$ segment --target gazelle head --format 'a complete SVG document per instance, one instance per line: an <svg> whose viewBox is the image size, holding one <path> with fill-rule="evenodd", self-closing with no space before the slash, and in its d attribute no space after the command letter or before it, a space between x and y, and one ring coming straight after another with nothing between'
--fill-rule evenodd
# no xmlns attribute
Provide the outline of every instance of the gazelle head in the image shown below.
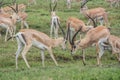
<svg viewBox="0 0 120 80"><path fill-rule="evenodd" d="M16 5L16 8L11 7L13 6L8 6L14 11L11 16L12 19L16 19L17 22L18 20L18 23L21 19L19 15L18 14L19 10L18 12L18 4L14 4Z"/></svg>
<svg viewBox="0 0 120 80"><path fill-rule="evenodd" d="M56 14L55 9L57 5L57 1L52 9L52 6L50 2L50 6L51 16L55 16Z"/></svg>
<svg viewBox="0 0 120 80"><path fill-rule="evenodd" d="M67 39L65 35L65 32L61 26L58 20L57 18L57 20L58 24L63 36L61 39L61 41L64 43L61 44L63 49L66 49L66 43Z"/></svg>
<svg viewBox="0 0 120 80"><path fill-rule="evenodd" d="M75 41L75 38L79 31L81 31L82 27L75 33L74 36L73 36L72 41L70 36L71 33L70 33L70 28L68 27L68 31L69 31L69 41L71 46L71 54L74 54L78 48L78 45L81 42L78 40L78 41ZM75 41L75 42L74 42Z"/></svg>

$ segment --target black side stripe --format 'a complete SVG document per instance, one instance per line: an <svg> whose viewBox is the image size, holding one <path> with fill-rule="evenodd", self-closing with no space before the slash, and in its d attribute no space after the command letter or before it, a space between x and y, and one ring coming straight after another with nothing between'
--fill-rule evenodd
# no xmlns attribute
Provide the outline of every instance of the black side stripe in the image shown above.
<svg viewBox="0 0 120 80"><path fill-rule="evenodd" d="M27 42L24 35L22 33L21 35L23 38L27 46Z"/></svg>

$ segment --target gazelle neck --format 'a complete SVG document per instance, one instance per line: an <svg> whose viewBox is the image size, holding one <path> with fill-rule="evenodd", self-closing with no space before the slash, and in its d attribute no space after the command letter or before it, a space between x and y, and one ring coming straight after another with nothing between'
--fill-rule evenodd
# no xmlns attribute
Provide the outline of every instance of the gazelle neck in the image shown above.
<svg viewBox="0 0 120 80"><path fill-rule="evenodd" d="M62 44L64 40L64 38L62 37L56 39L52 39L53 45L52 43L52 47L56 47L60 45L62 45Z"/></svg>

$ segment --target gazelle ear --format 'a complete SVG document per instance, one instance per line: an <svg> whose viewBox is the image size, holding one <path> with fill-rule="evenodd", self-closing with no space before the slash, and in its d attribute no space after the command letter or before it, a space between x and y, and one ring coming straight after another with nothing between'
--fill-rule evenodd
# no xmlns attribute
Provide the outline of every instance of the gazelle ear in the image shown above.
<svg viewBox="0 0 120 80"><path fill-rule="evenodd" d="M16 11L18 14L18 4L16 4Z"/></svg>

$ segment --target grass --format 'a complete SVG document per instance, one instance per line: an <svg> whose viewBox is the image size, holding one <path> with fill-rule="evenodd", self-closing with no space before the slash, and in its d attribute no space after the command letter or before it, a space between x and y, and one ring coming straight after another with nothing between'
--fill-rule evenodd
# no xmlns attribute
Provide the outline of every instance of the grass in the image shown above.
<svg viewBox="0 0 120 80"><path fill-rule="evenodd" d="M96 57L95 48L93 47L87 48L86 52L86 61L87 65L85 67L82 63L81 55L82 56L80 49L75 55L74 53L74 61L72 57L71 58L70 52L69 50L63 51L60 47L53 49L54 54L56 59L58 62L59 66L55 66L54 62L52 60L49 55L47 51L45 53L45 68L42 67L41 59L40 54L40 50L33 47L30 50L27 55L27 59L29 64L30 64L31 68L29 70L27 67L21 56L19 57L18 62L19 69L17 71L15 68L15 53L17 49L17 47L16 40L12 41L4 42L4 34L5 36L4 32L2 37L0 37L0 80L119 80L120 78L120 65L117 60L115 56L110 53L112 52L106 51L102 58L102 66L97 66L96 63ZM28 13L28 18L27 20L30 26L30 28L38 30L43 32L49 35L50 25L50 19L49 4L50 3L45 0L37 0L38 5L33 5L27 8L26 12ZM109 16L108 16L110 24L111 30L111 34L113 34L120 37L119 35L120 33L120 12L119 8L110 8L108 4L102 0L96 1L98 0L91 0L88 4L89 8L100 7L102 7L106 9L107 11ZM83 20L85 22L87 22L87 19L81 14L79 12L80 3L78 2L79 3L74 2L72 5L72 9L67 9L64 0L59 0L58 5L56 10L57 14L60 18L62 27L65 29L66 21L68 17L73 16ZM20 3L24 3L27 4L26 1L22 0L16 0ZM17 31L20 29L20 27L18 23Z"/></svg>

